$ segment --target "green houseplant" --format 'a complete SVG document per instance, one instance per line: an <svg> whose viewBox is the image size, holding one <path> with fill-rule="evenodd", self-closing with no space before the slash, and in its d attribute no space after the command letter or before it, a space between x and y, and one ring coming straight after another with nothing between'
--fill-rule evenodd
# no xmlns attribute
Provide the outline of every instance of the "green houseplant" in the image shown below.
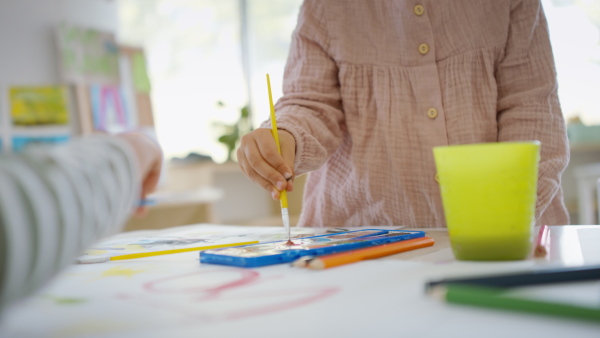
<svg viewBox="0 0 600 338"><path fill-rule="evenodd" d="M246 105L240 109L240 114L238 119L234 124L216 123L222 130L221 136L219 136L218 141L227 147L228 153L227 161L231 161L235 160L235 152L239 144L240 137L253 130L251 123L249 109L248 105ZM225 107L225 104L221 100L216 103L220 107Z"/></svg>

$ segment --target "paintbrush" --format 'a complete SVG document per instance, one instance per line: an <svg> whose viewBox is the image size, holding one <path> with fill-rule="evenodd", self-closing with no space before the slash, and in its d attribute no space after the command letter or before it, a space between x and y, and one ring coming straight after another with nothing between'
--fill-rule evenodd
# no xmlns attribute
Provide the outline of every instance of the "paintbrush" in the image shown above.
<svg viewBox="0 0 600 338"><path fill-rule="evenodd" d="M276 122L276 118L271 89L270 80L269 74L266 74L267 83L269 99L270 109L270 115L272 127L272 132L277 148L279 154L281 155L281 150ZM284 188L280 193L280 200L282 216L284 227L288 235L288 243L292 242L291 241L290 225L288 207L287 197L287 193Z"/></svg>

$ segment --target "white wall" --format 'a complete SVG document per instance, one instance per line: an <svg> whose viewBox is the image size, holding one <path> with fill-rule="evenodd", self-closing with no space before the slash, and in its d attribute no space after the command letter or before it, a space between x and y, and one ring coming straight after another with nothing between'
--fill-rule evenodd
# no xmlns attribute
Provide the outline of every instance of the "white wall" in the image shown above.
<svg viewBox="0 0 600 338"><path fill-rule="evenodd" d="M3 140L4 148L8 149L7 127L10 122L8 112L7 91L10 86L21 85L53 85L59 83L58 61L54 36L54 28L61 22L117 33L118 21L116 0L0 0L0 130Z"/></svg>

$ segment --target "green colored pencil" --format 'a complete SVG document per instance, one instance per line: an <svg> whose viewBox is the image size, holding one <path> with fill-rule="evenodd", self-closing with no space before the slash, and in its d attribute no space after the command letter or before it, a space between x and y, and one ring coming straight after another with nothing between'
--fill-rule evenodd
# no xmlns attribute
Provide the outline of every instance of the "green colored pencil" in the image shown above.
<svg viewBox="0 0 600 338"><path fill-rule="evenodd" d="M452 303L471 305L506 310L565 317L594 321L595 322L600 322L600 306L597 308L585 307L561 303L529 299L513 296L506 295L506 289L456 284L451 284L438 287L443 294L445 292L445 300Z"/></svg>

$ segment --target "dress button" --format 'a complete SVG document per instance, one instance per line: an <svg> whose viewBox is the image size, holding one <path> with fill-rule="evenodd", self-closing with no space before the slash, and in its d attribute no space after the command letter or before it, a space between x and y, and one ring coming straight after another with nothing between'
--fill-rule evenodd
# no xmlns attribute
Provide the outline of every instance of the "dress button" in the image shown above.
<svg viewBox="0 0 600 338"><path fill-rule="evenodd" d="M437 109L433 108L430 108L427 112L427 114L430 119L434 119L438 116L438 112Z"/></svg>
<svg viewBox="0 0 600 338"><path fill-rule="evenodd" d="M439 182L439 174L436 173L434 177L434 179L438 184Z"/></svg>
<svg viewBox="0 0 600 338"><path fill-rule="evenodd" d="M425 11L423 6L421 5L416 5L414 8L414 13L418 16L420 16L424 14L424 10Z"/></svg>
<svg viewBox="0 0 600 338"><path fill-rule="evenodd" d="M427 44L424 43L419 45L419 52L423 55L427 54L429 52L429 48L428 44Z"/></svg>

